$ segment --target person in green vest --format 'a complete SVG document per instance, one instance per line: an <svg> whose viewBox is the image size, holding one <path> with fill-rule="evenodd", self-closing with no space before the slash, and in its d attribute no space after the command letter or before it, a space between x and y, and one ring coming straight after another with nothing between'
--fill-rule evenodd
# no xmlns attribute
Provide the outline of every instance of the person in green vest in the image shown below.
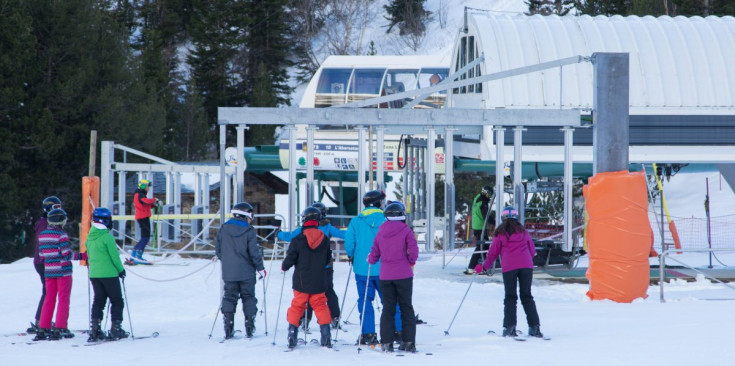
<svg viewBox="0 0 735 366"><path fill-rule="evenodd" d="M93 212L93 222L86 243L90 282L94 290L94 298L91 311L89 342L94 342L106 340L116 340L128 337L129 333L122 329L124 303L121 288L120 280L124 280L126 273L122 263L114 237L110 234L109 229L112 225L112 216L110 210L106 208L96 208ZM101 324L107 299L111 300L111 328L107 336L101 328Z"/></svg>
<svg viewBox="0 0 735 366"><path fill-rule="evenodd" d="M467 268L463 273L470 275L475 273L474 267L484 259L484 255L480 251L487 251L489 246L485 239L488 238L486 233L488 228L494 229L494 217L493 212L488 213L490 209L490 200L494 191L491 186L484 186L479 194L473 200L471 226L473 233L473 241L476 245L475 250L471 257ZM485 234L482 232L484 227L486 230ZM485 222L486 218L488 222Z"/></svg>

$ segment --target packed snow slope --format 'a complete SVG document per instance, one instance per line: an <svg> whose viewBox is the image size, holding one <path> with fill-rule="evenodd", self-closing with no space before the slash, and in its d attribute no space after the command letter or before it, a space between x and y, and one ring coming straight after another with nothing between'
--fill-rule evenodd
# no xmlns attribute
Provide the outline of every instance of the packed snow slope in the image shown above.
<svg viewBox="0 0 735 366"><path fill-rule="evenodd" d="M466 365L483 364L506 365L731 365L733 353L731 337L735 324L732 301L715 301L710 299L735 298L735 290L704 280L688 283L676 281L666 286L666 303L660 303L658 287L651 286L648 299L639 299L630 304L588 300L585 294L589 286L535 279L533 288L543 331L552 341L532 339L522 343L488 334L488 330L501 331L503 308L503 285L499 275L477 277L448 335L443 335L473 277L460 274L468 261L463 252L443 270L441 255L417 263L413 297L414 308L426 325L417 325L418 353L399 358L366 349L360 354L354 345L358 332L358 311L350 312L358 299L353 276L349 284L343 318L351 323L344 326L334 351L312 345L300 346L294 352L286 353L286 311L292 298L291 271L284 276L280 271L280 261L268 262L267 299L263 298L263 280L256 285L259 309L267 308L256 319L256 337L251 340L237 339L219 343L223 336L221 316L217 319L212 338L208 338L219 307L220 265L204 259L171 258L158 265L129 267L126 288L131 319L125 311L124 326L138 336L159 332L159 338L123 340L86 348L86 335L79 334L74 339L26 344L32 336L0 336L0 365L50 364L59 366L91 363L107 365L227 365L240 364L263 365L347 365L384 363L411 365ZM25 330L34 315L41 288L31 258L0 266L0 334L5 335ZM87 269L75 263L69 325L73 329L86 329L88 324ZM341 301L348 275L348 265L342 261L335 266L335 288ZM518 328L526 332L525 316L518 304ZM238 310L235 329L244 329L242 313ZM735 254L719 257L727 263L735 263ZM278 312L282 282L285 288Z"/></svg>

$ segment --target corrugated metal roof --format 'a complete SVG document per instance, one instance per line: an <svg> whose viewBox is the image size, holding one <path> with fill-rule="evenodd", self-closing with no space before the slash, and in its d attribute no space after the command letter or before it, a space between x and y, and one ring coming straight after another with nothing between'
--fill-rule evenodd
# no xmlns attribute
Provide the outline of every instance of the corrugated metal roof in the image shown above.
<svg viewBox="0 0 735 366"><path fill-rule="evenodd" d="M596 52L628 52L630 56L630 105L632 114L735 114L735 17L664 17L546 16L502 15L483 13L472 13L469 18L469 35L476 37L480 50L486 57L483 67L483 74L487 74L577 55L588 56ZM593 70L590 62L563 67L562 87L560 91L560 70L553 69L492 82L483 90L486 107L527 108L579 108L592 108L593 86ZM463 107L463 95L453 95L454 106Z"/></svg>

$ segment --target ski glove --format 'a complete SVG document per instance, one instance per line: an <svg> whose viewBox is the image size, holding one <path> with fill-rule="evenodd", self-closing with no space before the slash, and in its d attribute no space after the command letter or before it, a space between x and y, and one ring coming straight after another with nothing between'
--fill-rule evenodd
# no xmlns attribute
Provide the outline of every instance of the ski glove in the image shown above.
<svg viewBox="0 0 735 366"><path fill-rule="evenodd" d="M125 270L121 270L123 271L119 272L118 277L122 279L124 279L126 276L126 272Z"/></svg>
<svg viewBox="0 0 735 366"><path fill-rule="evenodd" d="M483 265L481 264L477 264L475 267L475 272L479 274L480 273L484 272Z"/></svg>
<svg viewBox="0 0 735 366"><path fill-rule="evenodd" d="M88 261L88 257L87 252L83 252L81 253L80 254L81 260L86 261Z"/></svg>
<svg viewBox="0 0 735 366"><path fill-rule="evenodd" d="M351 264L353 263L353 257L348 257L348 258L347 262Z"/></svg>
<svg viewBox="0 0 735 366"><path fill-rule="evenodd" d="M267 276L267 272L264 268L263 270L258 271L259 277L259 279L263 279Z"/></svg>

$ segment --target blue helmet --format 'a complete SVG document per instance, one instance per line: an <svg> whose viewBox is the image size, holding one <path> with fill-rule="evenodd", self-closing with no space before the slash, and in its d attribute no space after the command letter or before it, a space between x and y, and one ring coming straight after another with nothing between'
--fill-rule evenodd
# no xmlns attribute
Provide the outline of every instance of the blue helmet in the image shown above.
<svg viewBox="0 0 735 366"><path fill-rule="evenodd" d="M519 220L519 214L517 210L512 206L507 206L502 210L501 217L502 220L511 219Z"/></svg>
<svg viewBox="0 0 735 366"><path fill-rule="evenodd" d="M67 220L67 214L64 210L60 208L56 208L51 210L47 215L47 221L49 225L61 227L65 225Z"/></svg>
<svg viewBox="0 0 735 366"><path fill-rule="evenodd" d="M46 214L50 212L50 211L54 209L58 209L62 208L62 203L60 199L58 197L54 196L50 196L48 197L47 197L43 200L42 205L43 209Z"/></svg>
<svg viewBox="0 0 735 366"><path fill-rule="evenodd" d="M112 215L109 209L105 208L95 208L93 212L92 217L93 222L105 225L109 230L112 225Z"/></svg>

